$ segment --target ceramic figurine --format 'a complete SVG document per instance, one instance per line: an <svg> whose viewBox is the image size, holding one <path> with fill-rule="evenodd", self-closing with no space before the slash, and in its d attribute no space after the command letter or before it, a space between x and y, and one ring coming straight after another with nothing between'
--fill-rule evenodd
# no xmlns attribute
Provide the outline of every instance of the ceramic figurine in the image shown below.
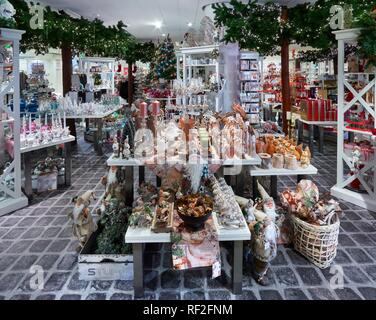
<svg viewBox="0 0 376 320"><path fill-rule="evenodd" d="M79 242L79 249L83 248L83 247L89 238L92 233L97 229L97 225L94 221L89 208L90 202L90 198L95 199L94 193L91 189L83 194L72 199L74 206L73 211L67 216L72 219L72 227L73 233L77 238Z"/></svg>
<svg viewBox="0 0 376 320"><path fill-rule="evenodd" d="M115 191L115 189L118 183L117 173L118 169L116 166L111 166L107 175L107 176L102 177L101 182L106 188L105 193L105 198L111 197L114 193Z"/></svg>
<svg viewBox="0 0 376 320"><path fill-rule="evenodd" d="M359 170L359 164L361 156L361 148L359 146L355 146L353 149L352 154L351 165L352 163L352 170L354 171Z"/></svg>
<svg viewBox="0 0 376 320"><path fill-rule="evenodd" d="M257 181L257 187L263 201L263 209L266 215L273 221L275 221L277 216L276 210L276 206L273 198L269 196L269 195L265 190L261 184Z"/></svg>
<svg viewBox="0 0 376 320"><path fill-rule="evenodd" d="M113 154L115 158L117 158L119 153L119 145L117 137L115 136L113 139L112 150L113 148Z"/></svg>
<svg viewBox="0 0 376 320"><path fill-rule="evenodd" d="M301 167L304 168L304 169L309 167L310 163L310 154L309 150L305 149L302 153L300 160L301 162Z"/></svg>
<svg viewBox="0 0 376 320"><path fill-rule="evenodd" d="M277 240L279 236L279 232L278 228L274 222L267 218L265 220L255 223L251 229L252 236L251 237L251 248L253 259L253 274L254 278L258 284L264 286L268 285L268 280L265 276L269 268L270 262L276 257L277 253Z"/></svg>
<svg viewBox="0 0 376 320"><path fill-rule="evenodd" d="M123 153L123 158L127 159L128 160L130 156L131 152L130 154L130 146L128 142L128 138L127 136L124 142Z"/></svg>

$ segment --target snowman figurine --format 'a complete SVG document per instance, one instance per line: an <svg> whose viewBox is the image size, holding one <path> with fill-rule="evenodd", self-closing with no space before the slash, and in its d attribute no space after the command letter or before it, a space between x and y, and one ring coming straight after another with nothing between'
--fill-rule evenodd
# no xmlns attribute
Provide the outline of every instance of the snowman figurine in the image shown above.
<svg viewBox="0 0 376 320"><path fill-rule="evenodd" d="M128 135L124 141L123 154L123 159L124 157L127 161L129 158L131 153L130 150L130 146L128 140Z"/></svg>

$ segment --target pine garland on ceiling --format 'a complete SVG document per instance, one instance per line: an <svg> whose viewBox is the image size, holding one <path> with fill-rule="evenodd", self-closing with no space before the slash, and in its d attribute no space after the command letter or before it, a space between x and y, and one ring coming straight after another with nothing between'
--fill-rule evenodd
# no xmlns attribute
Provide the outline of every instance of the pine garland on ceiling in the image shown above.
<svg viewBox="0 0 376 320"><path fill-rule="evenodd" d="M64 45L69 45L75 54L82 53L88 56L93 56L112 57L128 61L132 63L141 60L146 63L153 56L155 49L154 44L150 43L139 43L134 36L127 31L125 22L119 21L116 25L110 26L105 26L103 21L99 19L90 20L82 17L78 19L72 17L63 11L56 11L47 6L44 11L44 25L43 29L32 29L30 26L30 21L32 17L29 6L24 0L9 0L16 10L15 18L15 28L26 31L21 42L21 51L31 50L35 50L37 54L46 54L50 48L60 49ZM35 3L30 3L31 7Z"/></svg>

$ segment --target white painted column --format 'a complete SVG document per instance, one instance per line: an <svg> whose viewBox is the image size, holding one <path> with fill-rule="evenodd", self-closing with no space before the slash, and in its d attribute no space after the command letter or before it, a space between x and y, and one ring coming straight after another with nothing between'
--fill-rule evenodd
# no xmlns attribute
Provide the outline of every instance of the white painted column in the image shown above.
<svg viewBox="0 0 376 320"><path fill-rule="evenodd" d="M337 164L337 185L343 182L344 167L343 164L344 142L344 98L344 64L345 60L344 51L344 45L345 41L341 39L338 42L338 86L338 130L337 134L338 138L337 147L337 155L338 159Z"/></svg>

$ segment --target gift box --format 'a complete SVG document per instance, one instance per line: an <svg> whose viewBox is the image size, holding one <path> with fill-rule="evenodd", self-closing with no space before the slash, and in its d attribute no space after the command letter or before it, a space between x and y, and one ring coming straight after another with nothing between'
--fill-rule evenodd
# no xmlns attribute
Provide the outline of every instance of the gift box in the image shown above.
<svg viewBox="0 0 376 320"><path fill-rule="evenodd" d="M332 100L327 99L303 99L300 103L301 116L303 120L312 121L337 121L338 113L337 107L333 106Z"/></svg>

